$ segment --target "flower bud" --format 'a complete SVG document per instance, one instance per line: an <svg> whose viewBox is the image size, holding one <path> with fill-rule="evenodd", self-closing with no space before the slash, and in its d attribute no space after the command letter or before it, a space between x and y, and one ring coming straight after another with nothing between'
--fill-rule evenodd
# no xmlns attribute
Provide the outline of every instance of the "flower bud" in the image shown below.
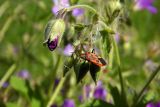
<svg viewBox="0 0 160 107"><path fill-rule="evenodd" d="M58 20L53 20L49 21L45 29L45 39L43 43L46 44L47 44L48 48L52 51L60 44L61 40L62 37L65 30L65 24L63 20L61 19L56 19Z"/></svg>

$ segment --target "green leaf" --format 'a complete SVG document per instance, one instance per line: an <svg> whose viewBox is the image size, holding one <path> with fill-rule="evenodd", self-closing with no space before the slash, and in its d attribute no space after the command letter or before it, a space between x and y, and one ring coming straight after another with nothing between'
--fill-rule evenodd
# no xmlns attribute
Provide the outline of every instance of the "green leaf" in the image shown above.
<svg viewBox="0 0 160 107"><path fill-rule="evenodd" d="M7 102L6 105L6 107L20 107L16 104L18 103Z"/></svg>
<svg viewBox="0 0 160 107"><path fill-rule="evenodd" d="M109 36L109 32L108 31L104 29L105 30L101 30L100 33L102 36L102 42L103 40L105 51L106 49L108 54L109 54L111 49L112 44L111 46L112 41L111 43L111 37Z"/></svg>
<svg viewBox="0 0 160 107"><path fill-rule="evenodd" d="M66 60L64 64L63 71L63 76L65 76L68 71L73 67L74 63L74 60L76 60L70 57L68 58L66 58Z"/></svg>
<svg viewBox="0 0 160 107"><path fill-rule="evenodd" d="M81 80L82 82L82 80L89 70L89 63L84 62L84 63L81 64L79 70L77 77L77 85Z"/></svg>
<svg viewBox="0 0 160 107"><path fill-rule="evenodd" d="M100 100L96 99L95 101L94 99L91 105L94 105L91 107L116 107L114 105L109 103L102 100Z"/></svg>
<svg viewBox="0 0 160 107"><path fill-rule="evenodd" d="M10 83L11 87L12 87L17 91L19 92L27 98L29 98L28 95L28 87L26 85L25 80L22 79L16 76L12 76L10 80Z"/></svg>
<svg viewBox="0 0 160 107"><path fill-rule="evenodd" d="M97 74L100 69L100 67L92 63L90 65L90 72L91 76L95 83L96 85L97 81L97 76L98 78Z"/></svg>
<svg viewBox="0 0 160 107"><path fill-rule="evenodd" d="M117 87L114 87L110 85L109 84L111 92L114 102L115 106L118 107L128 107L128 106L125 100L124 99L124 98L120 93Z"/></svg>
<svg viewBox="0 0 160 107"><path fill-rule="evenodd" d="M34 98L32 98L31 103L31 107L40 107L41 105L40 101L38 99Z"/></svg>

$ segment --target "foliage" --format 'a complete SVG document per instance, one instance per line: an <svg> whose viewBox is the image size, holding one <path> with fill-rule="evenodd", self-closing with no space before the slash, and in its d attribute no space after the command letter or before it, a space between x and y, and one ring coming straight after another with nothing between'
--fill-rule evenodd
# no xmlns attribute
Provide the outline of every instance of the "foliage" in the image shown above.
<svg viewBox="0 0 160 107"><path fill-rule="evenodd" d="M144 107L149 103L158 104L160 97L159 81L160 81L159 73L160 69L160 26L159 22L160 16L159 11L160 1L156 0L145 5L143 0L136 0L141 2L141 7L137 8L138 3L134 1L124 0L88 0L59 0L59 3L54 0L43 0L45 1L27 0L22 1L20 0L6 0L0 2L0 72L0 107L52 107L50 106L66 107L70 106L85 107ZM94 95L98 88L100 87L107 92L105 99L101 99L102 91L98 91L98 97ZM69 43L72 47L66 48ZM94 53L92 54L84 54L87 52ZM154 10L149 10L150 6ZM100 61L95 64L96 60ZM95 53L91 51L95 49ZM58 11L54 9L59 8Z"/></svg>

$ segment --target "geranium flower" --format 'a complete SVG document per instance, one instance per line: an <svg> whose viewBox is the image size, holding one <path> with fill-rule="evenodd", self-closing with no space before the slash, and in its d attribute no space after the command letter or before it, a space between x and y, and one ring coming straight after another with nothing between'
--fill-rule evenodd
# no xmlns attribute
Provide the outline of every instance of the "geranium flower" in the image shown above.
<svg viewBox="0 0 160 107"><path fill-rule="evenodd" d="M151 102L147 104L146 107L160 107L160 102L155 103Z"/></svg>
<svg viewBox="0 0 160 107"><path fill-rule="evenodd" d="M61 1L57 0L53 0L54 5L52 9L52 13L56 15L57 15L59 10L63 8L69 7L70 5L68 0L59 0Z"/></svg>
<svg viewBox="0 0 160 107"><path fill-rule="evenodd" d="M65 54L63 55L70 56L71 56L74 51L74 47L70 44L68 44L67 46L66 44L66 48L65 46L63 53Z"/></svg>
<svg viewBox="0 0 160 107"><path fill-rule="evenodd" d="M29 79L30 78L30 74L27 70L23 70L19 72L18 71L17 76L18 76L23 79Z"/></svg>
<svg viewBox="0 0 160 107"><path fill-rule="evenodd" d="M149 11L149 12L154 14L157 13L157 8L156 8L152 5L154 1L155 0L135 0L136 5L135 3L135 9L137 10L141 10L145 9Z"/></svg>
<svg viewBox="0 0 160 107"><path fill-rule="evenodd" d="M64 103L63 103L62 107L75 107L74 101L70 99L65 99Z"/></svg>
<svg viewBox="0 0 160 107"><path fill-rule="evenodd" d="M72 13L73 16L76 17L80 16L84 14L84 10L79 8L77 8L73 10Z"/></svg>
<svg viewBox="0 0 160 107"><path fill-rule="evenodd" d="M48 48L52 51L57 47L58 43L58 35L56 38L51 41L49 40L51 39L48 39L47 44Z"/></svg>
<svg viewBox="0 0 160 107"><path fill-rule="evenodd" d="M63 0L57 1L59 0L53 0L54 5L52 9L52 13L55 15L57 15L59 10L63 9L61 8L66 8L70 6L69 0ZM77 8L73 10L72 13L73 16L76 17L80 16L84 14L84 10L79 8Z"/></svg>
<svg viewBox="0 0 160 107"><path fill-rule="evenodd" d="M95 97L93 98L100 99L106 101L106 98L107 92L102 85L101 81L98 81L97 87L95 88L93 96Z"/></svg>
<svg viewBox="0 0 160 107"><path fill-rule="evenodd" d="M2 86L3 88L7 88L9 84L8 82L4 82Z"/></svg>

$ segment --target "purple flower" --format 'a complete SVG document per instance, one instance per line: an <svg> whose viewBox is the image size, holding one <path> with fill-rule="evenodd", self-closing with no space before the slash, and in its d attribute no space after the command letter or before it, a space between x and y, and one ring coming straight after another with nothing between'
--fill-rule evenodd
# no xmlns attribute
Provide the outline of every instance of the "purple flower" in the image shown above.
<svg viewBox="0 0 160 107"><path fill-rule="evenodd" d="M54 6L52 9L52 14L53 12L56 16L58 13L57 12L59 11L59 7L58 6Z"/></svg>
<svg viewBox="0 0 160 107"><path fill-rule="evenodd" d="M155 71L158 65L159 64L157 64L151 60L149 58L145 63L144 65L147 70L151 71Z"/></svg>
<svg viewBox="0 0 160 107"><path fill-rule="evenodd" d="M54 5L52 9L53 14L57 15L57 13L60 9L65 8L70 6L69 3L69 1L67 0L63 0L57 1L59 0L53 0Z"/></svg>
<svg viewBox="0 0 160 107"><path fill-rule="evenodd" d="M115 37L116 42L119 43L120 41L120 37L119 33L116 33L114 37Z"/></svg>
<svg viewBox="0 0 160 107"><path fill-rule="evenodd" d="M157 8L156 8L153 6L152 5L154 1L155 0L136 0L135 3L136 1L135 9L137 10L141 10L146 9L150 12L154 14L157 13Z"/></svg>
<svg viewBox="0 0 160 107"><path fill-rule="evenodd" d="M19 72L18 71L17 76L18 76L22 78L23 79L29 79L30 78L30 74L27 70L23 70Z"/></svg>
<svg viewBox="0 0 160 107"><path fill-rule="evenodd" d="M60 79L56 78L54 82L53 88L55 89L59 83Z"/></svg>
<svg viewBox="0 0 160 107"><path fill-rule="evenodd" d="M88 99L91 91L91 86L90 85L86 85L85 88L85 94Z"/></svg>
<svg viewBox="0 0 160 107"><path fill-rule="evenodd" d="M74 47L70 44L68 44L67 46L66 44L66 48L65 46L63 53L65 54L63 55L70 56L71 56L74 51Z"/></svg>
<svg viewBox="0 0 160 107"><path fill-rule="evenodd" d="M52 51L57 47L58 43L58 35L56 38L51 41L49 40L51 39L48 39L47 44L48 48Z"/></svg>
<svg viewBox="0 0 160 107"><path fill-rule="evenodd" d="M72 11L72 15L75 17L80 16L84 14L84 10L79 8L77 8Z"/></svg>
<svg viewBox="0 0 160 107"><path fill-rule="evenodd" d="M70 99L66 99L63 104L62 107L75 107L74 101Z"/></svg>
<svg viewBox="0 0 160 107"><path fill-rule="evenodd" d="M94 94L94 98L104 100L105 102L107 93L106 90L102 87L102 83L99 81L96 88L95 89L93 96Z"/></svg>
<svg viewBox="0 0 160 107"><path fill-rule="evenodd" d="M78 98L81 103L83 102L83 96L81 94Z"/></svg>
<svg viewBox="0 0 160 107"><path fill-rule="evenodd" d="M160 107L160 102L155 103L151 102L147 104L146 107Z"/></svg>
<svg viewBox="0 0 160 107"><path fill-rule="evenodd" d="M8 82L4 82L2 86L3 88L7 88L9 84Z"/></svg>

